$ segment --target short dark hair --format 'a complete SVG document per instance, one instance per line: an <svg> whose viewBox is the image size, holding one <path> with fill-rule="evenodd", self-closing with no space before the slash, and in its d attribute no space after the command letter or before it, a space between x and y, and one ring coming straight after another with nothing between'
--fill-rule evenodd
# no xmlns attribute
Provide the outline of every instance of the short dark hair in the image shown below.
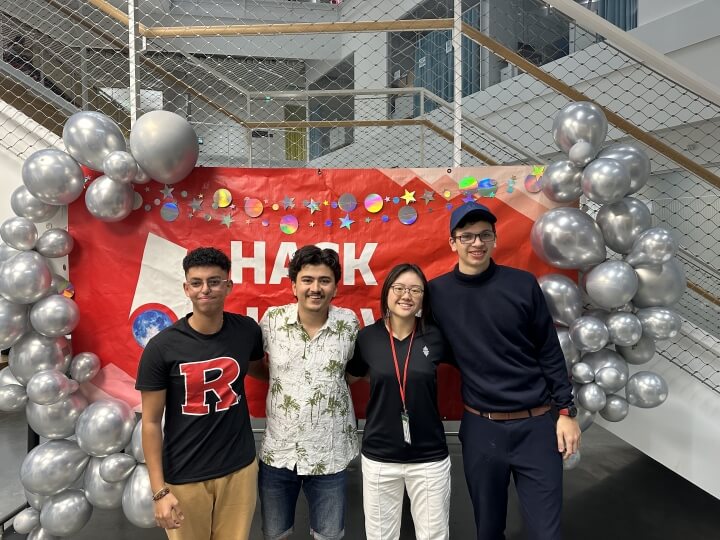
<svg viewBox="0 0 720 540"><path fill-rule="evenodd" d="M399 276L408 271L413 272L419 277L423 284L424 293L421 308L421 312L419 318L420 326L424 329L426 322L432 320L428 283L427 279L422 270L418 265L411 263L401 263L392 268L386 277L381 290L381 297L380 301L381 307L381 315L384 319L388 314L389 308L387 299L392 285Z"/></svg>
<svg viewBox="0 0 720 540"><path fill-rule="evenodd" d="M334 250L328 248L322 249L315 245L307 245L298 249L294 254L289 264L288 271L291 281L295 282L299 273L305 265L326 265L332 270L336 283L340 282L341 272L341 266L338 253Z"/></svg>
<svg viewBox="0 0 720 540"><path fill-rule="evenodd" d="M204 267L215 266L219 267L224 271L229 273L231 268L231 264L230 260L224 252L212 247L200 247L189 252L183 259L183 269L186 275L190 268L197 267Z"/></svg>
<svg viewBox="0 0 720 540"><path fill-rule="evenodd" d="M457 225L451 232L451 237L455 238L455 234L458 229L480 222L485 222L490 223L492 231L496 234L496 224L489 222L478 214L469 214L468 216L459 221Z"/></svg>

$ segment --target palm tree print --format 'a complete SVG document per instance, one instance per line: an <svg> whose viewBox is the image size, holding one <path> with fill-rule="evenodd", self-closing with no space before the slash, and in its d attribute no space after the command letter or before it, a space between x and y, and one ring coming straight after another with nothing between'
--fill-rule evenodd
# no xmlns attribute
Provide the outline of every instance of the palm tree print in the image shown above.
<svg viewBox="0 0 720 540"><path fill-rule="evenodd" d="M333 359L322 369L330 376L333 377L342 377L345 371L345 364L339 360Z"/></svg>
<svg viewBox="0 0 720 540"><path fill-rule="evenodd" d="M271 404L275 402L278 396L283 390L282 383L279 377L273 377L271 383L270 389L271 395Z"/></svg>
<svg viewBox="0 0 720 540"><path fill-rule="evenodd" d="M286 418L287 418L291 411L300 411L300 406L296 400L291 396L287 394L284 394L283 399L283 403L276 408L283 410Z"/></svg>
<svg viewBox="0 0 720 540"><path fill-rule="evenodd" d="M311 424L313 421L314 409L319 406L321 402L326 396L320 388L315 388L313 393L306 401L307 405L310 405L310 418ZM316 419L318 421L320 416L319 411Z"/></svg>

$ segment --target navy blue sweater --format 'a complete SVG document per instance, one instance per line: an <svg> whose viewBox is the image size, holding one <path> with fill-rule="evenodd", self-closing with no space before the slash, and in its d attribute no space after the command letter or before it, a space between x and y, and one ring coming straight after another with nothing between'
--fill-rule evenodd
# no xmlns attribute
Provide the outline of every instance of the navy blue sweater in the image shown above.
<svg viewBox="0 0 720 540"><path fill-rule="evenodd" d="M453 271L433 279L429 285L431 303L435 319L450 343L462 375L462 395L465 404L478 410L492 412L524 410L553 402L561 409L572 404L572 389L563 355L552 320L542 292L534 276L528 272L495 264L492 260L487 270L478 275L462 274L456 265Z"/></svg>

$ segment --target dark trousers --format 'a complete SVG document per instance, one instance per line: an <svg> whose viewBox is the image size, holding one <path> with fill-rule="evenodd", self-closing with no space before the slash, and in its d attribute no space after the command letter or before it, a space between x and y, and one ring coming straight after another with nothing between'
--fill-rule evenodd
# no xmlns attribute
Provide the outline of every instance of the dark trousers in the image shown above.
<svg viewBox="0 0 720 540"><path fill-rule="evenodd" d="M477 540L505 540L505 534L509 479L513 476L529 540L557 540L561 539L560 522L562 499L562 458L558 450L554 418L549 413L528 419L504 421L493 421L465 411L463 416L459 436L461 440L465 475L473 505L477 532Z"/></svg>

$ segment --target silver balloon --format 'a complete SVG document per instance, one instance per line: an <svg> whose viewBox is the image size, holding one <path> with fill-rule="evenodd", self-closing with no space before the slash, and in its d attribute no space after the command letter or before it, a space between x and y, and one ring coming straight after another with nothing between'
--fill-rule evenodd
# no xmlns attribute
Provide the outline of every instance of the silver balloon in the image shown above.
<svg viewBox="0 0 720 540"><path fill-rule="evenodd" d="M127 446L130 441L135 423L135 415L130 407L125 402L115 399L104 399L92 403L80 416L76 425L76 434L79 447L92 456L103 457L118 452Z"/></svg>
<svg viewBox="0 0 720 540"><path fill-rule="evenodd" d="M601 150L597 157L604 157L614 159L624 164L627 168L630 179L630 188L628 193L635 193L647 183L651 169L650 160L647 154L639 145L632 143L618 143L609 146Z"/></svg>
<svg viewBox="0 0 720 540"><path fill-rule="evenodd" d="M576 419L580 428L583 433L585 431L593 424L596 414L597 413L589 411L581 406L577 406L578 412Z"/></svg>
<svg viewBox="0 0 720 540"><path fill-rule="evenodd" d="M589 364L585 363L581 361L573 365L571 371L573 381L574 381L580 384L585 384L593 382L594 378L594 372Z"/></svg>
<svg viewBox="0 0 720 540"><path fill-rule="evenodd" d="M90 457L78 447L77 442L64 439L47 441L31 450L26 456L21 465L20 478L25 490L38 495L53 495L69 488L74 482L80 478Z"/></svg>
<svg viewBox="0 0 720 540"><path fill-rule="evenodd" d="M53 294L38 301L30 310L30 321L33 328L39 333L49 337L57 337L69 334L74 330L79 322L80 314L77 304L71 299L59 294Z"/></svg>
<svg viewBox="0 0 720 540"><path fill-rule="evenodd" d="M15 516L13 523L13 527L16 533L21 534L28 534L33 529L39 525L39 511L31 507L25 509Z"/></svg>
<svg viewBox="0 0 720 540"><path fill-rule="evenodd" d="M120 483L129 477L137 464L136 459L131 455L124 453L115 453L103 458L99 468L99 474L104 481L112 483Z"/></svg>
<svg viewBox="0 0 720 540"><path fill-rule="evenodd" d="M581 315L582 309L582 301L580 292L575 282L566 276L559 274L551 274L538 277L538 282L547 302L549 310L555 324L569 327L575 319Z"/></svg>
<svg viewBox="0 0 720 540"><path fill-rule="evenodd" d="M149 475L146 466L142 464L138 464L133 471L125 485L122 500L123 511L128 520L135 525L142 528L151 528L156 526Z"/></svg>
<svg viewBox="0 0 720 540"><path fill-rule="evenodd" d="M569 373L572 366L580 360L580 355L579 351L571 341L568 329L564 328L556 328L558 337L568 370Z"/></svg>
<svg viewBox="0 0 720 540"><path fill-rule="evenodd" d="M616 344L615 350L621 354L626 361L630 364L637 365L643 364L652 359L656 351L655 341L650 336L642 336L638 342L630 346L621 346Z"/></svg>
<svg viewBox="0 0 720 540"><path fill-rule="evenodd" d="M48 439L64 439L74 434L77 420L84 409L89 405L82 393L76 392L52 405L38 405L29 400L26 409L26 413L28 424L33 430L41 436Z"/></svg>
<svg viewBox="0 0 720 540"><path fill-rule="evenodd" d="M4 221L0 226L0 236L6 245L18 250L25 251L30 250L34 248L38 238L38 232L34 223L29 219L22 217L13 217Z"/></svg>
<svg viewBox="0 0 720 540"><path fill-rule="evenodd" d="M63 131L62 138L68 153L80 163L101 172L105 157L113 151L125 151L127 147L125 139L118 125L109 117L101 113L93 111L82 111L72 115L66 122Z"/></svg>
<svg viewBox="0 0 720 540"><path fill-rule="evenodd" d="M71 347L67 339L63 337L50 338L31 331L23 335L10 350L9 359L9 365L13 374L21 384L26 385L34 374L43 370L54 369L64 373L68 368L72 355Z"/></svg>
<svg viewBox="0 0 720 540"><path fill-rule="evenodd" d="M555 117L552 128L552 135L558 147L567 154L573 145L580 141L586 141L596 149L600 148L607 134L608 124L602 109L593 103L589 102L575 102L564 107Z"/></svg>
<svg viewBox="0 0 720 540"><path fill-rule="evenodd" d="M61 537L69 536L77 533L86 525L92 514L93 508L82 490L71 489L55 495L45 502L40 513L40 521L42 528L51 534Z"/></svg>
<svg viewBox="0 0 720 540"><path fill-rule="evenodd" d="M682 324L682 319L677 313L667 308L655 307L639 309L636 315L640 321L643 329L643 336L656 340L672 339L678 335Z"/></svg>
<svg viewBox="0 0 720 540"><path fill-rule="evenodd" d="M630 347L635 344L641 339L642 333L642 326L638 318L632 313L618 311L608 315L605 321L610 337L610 342L618 346Z"/></svg>
<svg viewBox="0 0 720 540"><path fill-rule="evenodd" d="M604 324L606 319L610 312L606 310L598 308L594 308L583 312L582 316L593 317L599 320Z"/></svg>
<svg viewBox="0 0 720 540"><path fill-rule="evenodd" d="M145 463L144 451L142 444L142 420L139 420L135 426L132 436L131 441L130 449L132 454L136 460L140 463Z"/></svg>
<svg viewBox="0 0 720 540"><path fill-rule="evenodd" d="M35 494L30 492L25 489L24 494L26 500L31 507L39 511L44 503L50 496Z"/></svg>
<svg viewBox="0 0 720 540"><path fill-rule="evenodd" d="M33 251L20 252L0 265L0 294L8 300L18 304L29 304L35 302L47 294L50 289L52 280L52 274L46 260L39 254Z"/></svg>
<svg viewBox="0 0 720 540"><path fill-rule="evenodd" d="M43 222L52 219L58 212L59 206L45 203L33 196L24 185L15 189L11 196L11 208L16 215L22 217L26 218L34 222Z"/></svg>
<svg viewBox="0 0 720 540"><path fill-rule="evenodd" d="M575 320L570 327L569 331L571 340L578 350L586 352L591 352L600 350L606 345L609 339L609 333L604 323L595 317L583 316Z"/></svg>
<svg viewBox="0 0 720 540"><path fill-rule="evenodd" d="M628 415L629 409L629 404L625 399L618 395L612 395L608 395L606 405L606 406L598 412L606 420L612 422L618 422L623 420Z"/></svg>
<svg viewBox="0 0 720 540"><path fill-rule="evenodd" d="M597 148L588 142L583 141L579 141L571 147L568 153L569 160L576 165L580 167L584 167L590 163L595 157L597 153Z"/></svg>
<svg viewBox="0 0 720 540"><path fill-rule="evenodd" d="M16 249L9 246L0 240L0 267L2 263L8 260L19 253L21 251Z"/></svg>
<svg viewBox="0 0 720 540"><path fill-rule="evenodd" d="M28 382L26 387L28 398L33 402L39 405L50 405L68 397L72 393L77 390L78 386L77 382L69 380L63 373L56 370L44 370L34 374Z"/></svg>
<svg viewBox="0 0 720 540"><path fill-rule="evenodd" d="M56 540L58 537L51 534L42 527L37 527L31 531L27 536L26 540Z"/></svg>
<svg viewBox="0 0 720 540"><path fill-rule="evenodd" d="M140 167L152 178L161 183L168 184L174 184L184 179L194 168L199 155L199 148L197 136L191 125L183 117L168 111L156 110L144 114L134 123L130 136L130 144L131 152Z"/></svg>
<svg viewBox="0 0 720 540"><path fill-rule="evenodd" d="M578 392L578 403L585 409L591 412L597 412L606 406L606 395L601 387L594 383L588 383L581 387Z"/></svg>
<svg viewBox="0 0 720 540"><path fill-rule="evenodd" d="M74 246L74 241L71 235L66 230L54 228L45 231L39 238L35 246L35 250L42 255L49 258L57 258L66 256L71 252Z"/></svg>
<svg viewBox="0 0 720 540"><path fill-rule="evenodd" d="M152 179L138 164L137 168L137 172L132 182L135 184L148 184Z"/></svg>
<svg viewBox="0 0 720 540"><path fill-rule="evenodd" d="M103 161L102 169L106 176L112 180L121 183L131 183L136 177L138 170L137 163L130 153L123 151L114 151L107 155Z"/></svg>
<svg viewBox="0 0 720 540"><path fill-rule="evenodd" d="M573 454L571 454L568 458L563 460L563 470L571 470L575 468L580 464L581 458L580 451L578 450Z"/></svg>
<svg viewBox="0 0 720 540"><path fill-rule="evenodd" d="M550 199L557 202L569 202L577 200L582 194L582 190L580 185L582 170L570 161L558 161L550 164L544 171L542 177L542 192Z"/></svg>
<svg viewBox="0 0 720 540"><path fill-rule="evenodd" d="M621 200L628 193L630 186L630 180L627 169L621 162L607 158L597 158L585 167L582 174L581 184L582 190L586 197L592 201L602 204L613 203Z"/></svg>
<svg viewBox="0 0 720 540"><path fill-rule="evenodd" d="M625 259L627 263L635 267L658 265L665 263L672 259L677 252L678 248L678 243L669 230L662 227L654 227L643 232L635 241L631 250Z"/></svg>
<svg viewBox="0 0 720 540"><path fill-rule="evenodd" d="M606 394L610 394L623 388L627 382L628 377L627 373L623 373L614 367L604 367L597 372L595 376L595 383L602 388Z"/></svg>
<svg viewBox="0 0 720 540"><path fill-rule="evenodd" d="M656 407L663 403L667 398L668 394L668 386L665 380L658 374L648 371L640 371L631 376L626 386L626 396L629 404L642 408L651 408Z"/></svg>
<svg viewBox="0 0 720 540"><path fill-rule="evenodd" d="M27 189L34 197L47 204L54 205L68 205L80 196L84 188L84 176L80 165L67 153L54 149L44 149L36 152L26 159L22 168L22 178Z"/></svg>
<svg viewBox="0 0 720 540"><path fill-rule="evenodd" d="M600 229L590 216L577 208L554 208L545 213L534 223L531 233L531 244L536 254L547 263L560 268L569 269L576 269L595 265L605 260L606 252Z"/></svg>
<svg viewBox="0 0 720 540"><path fill-rule="evenodd" d="M115 509L122 507L122 498L124 487L124 482L108 482L103 479L100 473L101 466L103 458L92 457L85 471L84 480L84 488L85 494L89 502L95 507L103 509Z"/></svg>
<svg viewBox="0 0 720 540"><path fill-rule="evenodd" d="M0 296L0 349L6 349L12 346L22 335L27 330L28 316L28 306L11 302Z"/></svg>
<svg viewBox="0 0 720 540"><path fill-rule="evenodd" d="M673 258L659 266L636 268L635 272L638 277L638 290L632 300L634 305L639 308L643 308L659 306L670 306L678 302L686 289L687 282L682 264L678 260Z"/></svg>
<svg viewBox="0 0 720 540"><path fill-rule="evenodd" d="M89 352L84 352L76 355L72 360L70 366L70 377L79 383L87 382L93 379L101 369L101 363L99 358L96 354Z"/></svg>
<svg viewBox="0 0 720 540"><path fill-rule="evenodd" d="M131 185L115 182L106 176L101 176L91 183L85 194L85 202L88 210L95 218L108 222L114 222L122 220L129 215L133 208L134 192Z"/></svg>
<svg viewBox="0 0 720 540"><path fill-rule="evenodd" d="M596 219L606 244L609 248L617 253L626 254L631 250L634 242L640 234L652 226L652 219L649 209L643 202L631 197L625 197L620 201L602 206L598 212Z"/></svg>
<svg viewBox="0 0 720 540"><path fill-rule="evenodd" d="M9 384L0 386L0 411L7 412L13 412L21 410L25 407L28 402L27 394L25 389L22 385L16 384Z"/></svg>
<svg viewBox="0 0 720 540"><path fill-rule="evenodd" d="M0 387L10 384L22 385L15 377L9 367L8 365L4 368L0 369Z"/></svg>
<svg viewBox="0 0 720 540"><path fill-rule="evenodd" d="M624 359L617 353L610 349L606 348L599 351L587 353L583 356L582 361L590 365L596 375L601 370L608 367L613 368L622 373L625 381L626 381L629 374L629 369Z"/></svg>
<svg viewBox="0 0 720 540"><path fill-rule="evenodd" d="M636 294L638 287L638 278L633 268L627 262L610 260L600 264L592 269L585 277L585 288L588 295L593 302L600 307L608 309L617 308L629 302Z"/></svg>

